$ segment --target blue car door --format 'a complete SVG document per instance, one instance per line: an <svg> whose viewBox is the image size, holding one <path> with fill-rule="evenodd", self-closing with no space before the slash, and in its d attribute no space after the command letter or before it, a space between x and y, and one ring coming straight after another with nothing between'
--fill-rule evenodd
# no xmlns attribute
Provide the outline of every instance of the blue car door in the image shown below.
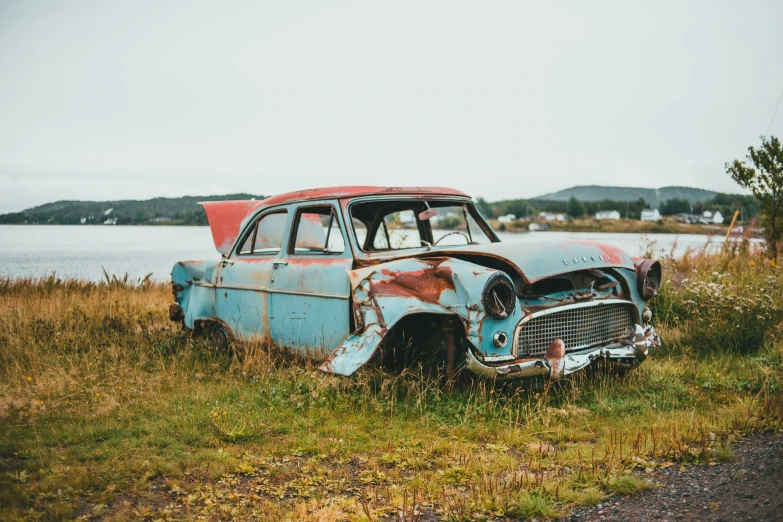
<svg viewBox="0 0 783 522"><path fill-rule="evenodd" d="M306 203L291 208L292 216L289 241L273 265L270 278L270 325L273 341L280 345L314 357L326 357L348 336L350 328L350 285L347 273L353 266L353 258L336 200L322 203Z"/></svg>
<svg viewBox="0 0 783 522"><path fill-rule="evenodd" d="M273 263L281 252L289 214L283 209L274 209L262 213L247 227L230 256L221 262L216 282L216 299L218 318L228 326L232 335L240 339L270 341L269 287Z"/></svg>

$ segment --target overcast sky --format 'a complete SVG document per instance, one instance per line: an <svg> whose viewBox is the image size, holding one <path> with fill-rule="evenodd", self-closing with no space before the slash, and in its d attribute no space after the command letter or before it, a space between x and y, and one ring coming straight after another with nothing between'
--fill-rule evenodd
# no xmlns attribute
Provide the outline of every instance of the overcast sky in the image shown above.
<svg viewBox="0 0 783 522"><path fill-rule="evenodd" d="M275 2L0 0L0 213L60 199L119 199L237 192L270 193L328 185L448 185L488 199L535 196L581 183L652 187L682 185L739 192L722 167L765 134L783 87L783 2L626 2L357 1ZM783 135L783 114L778 114L770 134Z"/></svg>

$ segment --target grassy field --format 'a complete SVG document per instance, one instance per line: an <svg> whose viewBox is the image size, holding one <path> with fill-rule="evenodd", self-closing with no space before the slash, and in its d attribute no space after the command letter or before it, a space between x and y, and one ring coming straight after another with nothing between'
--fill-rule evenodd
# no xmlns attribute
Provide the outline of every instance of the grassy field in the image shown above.
<svg viewBox="0 0 783 522"><path fill-rule="evenodd" d="M239 346L237 358L215 352L208 340L192 338L167 320L170 290L166 285L92 284L55 280L0 282L0 520L142 519L275 520L455 520L554 518L576 504L595 504L607 495L630 494L654 486L644 474L662 466L709 464L732 457L731 442L751 432L783 428L783 343L779 335L783 297L782 269L751 252L737 252L727 255L666 260L666 283L654 309L666 350L623 378L594 372L537 391L470 381L448 391L438 378L411 369L396 375L367 367L350 379L322 374L307 363L267 352L263 346Z"/></svg>

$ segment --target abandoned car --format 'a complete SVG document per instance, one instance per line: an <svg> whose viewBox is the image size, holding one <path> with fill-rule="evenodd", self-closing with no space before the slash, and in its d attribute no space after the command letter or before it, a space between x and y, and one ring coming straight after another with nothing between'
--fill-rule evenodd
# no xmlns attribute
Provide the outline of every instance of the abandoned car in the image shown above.
<svg viewBox="0 0 783 522"><path fill-rule="evenodd" d="M600 361L624 368L635 366L660 344L647 301L656 295L661 279L661 265L655 260L633 258L619 248L586 241L531 243L501 242L466 194L447 188L386 188L357 186L308 190L279 195L257 201L217 201L203 203L220 260L179 262L172 268L174 303L169 316L189 329L208 330L225 342L254 340L316 359L323 371L349 376L370 360L411 362L415 354L437 362L450 376L463 369L491 379L505 380L541 377L556 380Z"/></svg>

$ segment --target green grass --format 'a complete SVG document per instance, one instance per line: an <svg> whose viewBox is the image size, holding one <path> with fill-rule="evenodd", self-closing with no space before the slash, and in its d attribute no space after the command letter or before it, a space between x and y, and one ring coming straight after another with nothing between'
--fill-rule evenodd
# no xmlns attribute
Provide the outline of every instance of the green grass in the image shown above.
<svg viewBox="0 0 783 522"><path fill-rule="evenodd" d="M754 431L783 428L782 344L774 334L780 324L771 324L759 344L743 352L695 348L689 339L695 326L693 317L657 309L667 350L623 378L599 373L583 374L537 391L476 381L448 389L437 378L412 368L398 375L367 367L350 379L321 373L308 363L270 353L261 345L242 346L236 359L215 352L208 340L193 338L169 322L166 311L172 295L165 285L145 284L139 287L116 281L98 285L53 280L0 282L0 520L141 519L381 520L393 517L416 521L418 515L447 520L553 518L577 504L595 504L607 495L631 494L653 485L644 475L663 466L711 462L731 458L730 442ZM756 256L733 256L723 268L721 259L669 262L662 304L674 311L685 288L676 280L685 272L711 278L714 271L736 274L742 286L781 272ZM781 295L774 284L767 287L775 307L781 307ZM715 329L732 322L716 319Z"/></svg>

